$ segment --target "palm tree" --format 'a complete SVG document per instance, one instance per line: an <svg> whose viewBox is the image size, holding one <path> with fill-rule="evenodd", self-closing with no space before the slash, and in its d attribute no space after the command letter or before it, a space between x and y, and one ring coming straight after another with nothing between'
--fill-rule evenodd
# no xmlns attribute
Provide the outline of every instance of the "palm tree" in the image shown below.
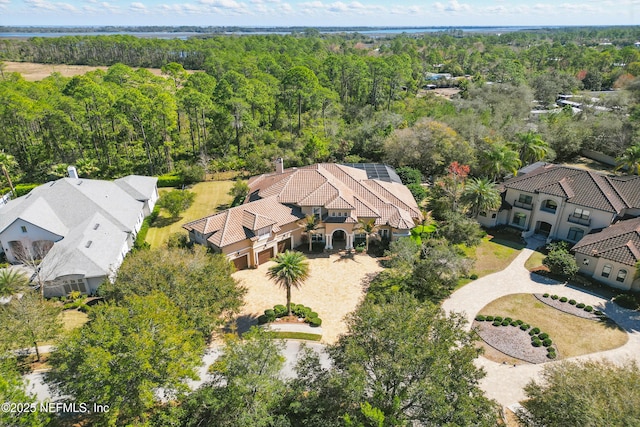
<svg viewBox="0 0 640 427"><path fill-rule="evenodd" d="M478 215L480 211L486 211L497 210L501 204L501 198L500 193L495 184L495 183L486 178L473 178L466 184L463 196L466 201L471 204L471 212L474 217Z"/></svg>
<svg viewBox="0 0 640 427"><path fill-rule="evenodd" d="M369 242L370 236L374 235L378 229L378 227L375 223L375 219L368 220L370 221L359 220L357 225L353 229L361 231L365 234L366 246L366 250L368 253L369 246Z"/></svg>
<svg viewBox="0 0 640 427"><path fill-rule="evenodd" d="M301 226L308 237L309 246L308 248L309 252L312 252L312 236L315 232L318 226L318 222L319 222L317 217L313 215L308 215L299 225Z"/></svg>
<svg viewBox="0 0 640 427"><path fill-rule="evenodd" d="M291 307L291 287L300 288L305 281L309 278L309 265L304 255L299 252L288 250L277 255L274 259L276 264L269 268L267 275L270 279L274 280L279 287L286 289L287 307L288 316L292 316Z"/></svg>
<svg viewBox="0 0 640 427"><path fill-rule="evenodd" d="M480 162L483 170L494 180L501 178L506 174L510 173L517 176L517 171L520 167L522 163L517 152L511 149L507 145L500 143L495 143L490 145L489 149L481 152Z"/></svg>
<svg viewBox="0 0 640 427"><path fill-rule="evenodd" d="M552 151L548 143L543 140L540 135L532 131L528 131L530 132L517 134L518 140L516 143L512 144L514 150L518 151L520 159L523 164L529 164L546 159Z"/></svg>
<svg viewBox="0 0 640 427"><path fill-rule="evenodd" d="M636 143L635 145L629 147L623 152L622 156L617 159L617 165L616 170L625 169L631 173L635 174L640 175L640 143Z"/></svg>
<svg viewBox="0 0 640 427"><path fill-rule="evenodd" d="M27 288L29 281L27 277L15 270L2 269L0 272L0 297L5 297L10 296L25 290Z"/></svg>

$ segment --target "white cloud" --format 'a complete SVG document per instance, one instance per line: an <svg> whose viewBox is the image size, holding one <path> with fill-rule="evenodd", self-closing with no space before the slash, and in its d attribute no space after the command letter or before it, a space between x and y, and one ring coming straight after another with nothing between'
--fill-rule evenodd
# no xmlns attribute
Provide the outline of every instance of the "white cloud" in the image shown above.
<svg viewBox="0 0 640 427"><path fill-rule="evenodd" d="M137 13L145 14L149 13L149 11L146 6L142 3L138 2L134 2L130 4L129 8L132 12Z"/></svg>
<svg viewBox="0 0 640 427"><path fill-rule="evenodd" d="M39 12L43 11L52 12L58 12L75 13L79 11L76 7L71 4L67 3L59 2L52 2L44 0L25 0L25 4L30 8L35 10Z"/></svg>

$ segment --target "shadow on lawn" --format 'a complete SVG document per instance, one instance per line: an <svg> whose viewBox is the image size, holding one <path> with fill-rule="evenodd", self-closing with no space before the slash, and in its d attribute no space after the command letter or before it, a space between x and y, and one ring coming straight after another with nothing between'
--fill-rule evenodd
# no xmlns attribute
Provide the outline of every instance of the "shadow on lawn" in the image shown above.
<svg viewBox="0 0 640 427"><path fill-rule="evenodd" d="M160 217L160 216L156 218L156 219L150 226L154 228L161 228L169 226L183 219L183 217Z"/></svg>
<svg viewBox="0 0 640 427"><path fill-rule="evenodd" d="M258 316L251 314L245 314L247 315L242 315L238 317L235 321L236 325L236 330L239 336L248 331L251 327L258 324Z"/></svg>

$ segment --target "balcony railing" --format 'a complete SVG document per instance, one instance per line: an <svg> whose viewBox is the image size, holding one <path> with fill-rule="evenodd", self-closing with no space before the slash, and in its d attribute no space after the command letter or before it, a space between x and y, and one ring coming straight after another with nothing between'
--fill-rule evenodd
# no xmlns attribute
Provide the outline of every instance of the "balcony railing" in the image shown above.
<svg viewBox="0 0 640 427"><path fill-rule="evenodd" d="M569 215L568 218L568 222L588 226L590 226L591 220L590 218L584 218L576 217L573 215Z"/></svg>
<svg viewBox="0 0 640 427"><path fill-rule="evenodd" d="M552 208L544 206L541 206L540 209L542 211L554 214L556 213L557 208Z"/></svg>
<svg viewBox="0 0 640 427"><path fill-rule="evenodd" d="M514 206L520 208L528 210L532 210L533 205L528 203L521 202L518 200L514 200Z"/></svg>

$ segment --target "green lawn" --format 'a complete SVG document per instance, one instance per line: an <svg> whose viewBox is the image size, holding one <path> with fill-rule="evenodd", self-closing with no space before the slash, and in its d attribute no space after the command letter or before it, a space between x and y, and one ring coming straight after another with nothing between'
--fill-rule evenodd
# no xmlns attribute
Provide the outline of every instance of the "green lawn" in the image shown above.
<svg viewBox="0 0 640 427"><path fill-rule="evenodd" d="M184 231L181 226L186 223L206 216L228 207L233 199L227 194L233 185L233 181L227 181L209 181L196 184L189 190L197 194L195 200L192 206L186 211L175 221L171 220L167 212L161 210L160 214L149 229L146 238L146 242L153 248L162 246L166 241L168 236L176 232ZM171 188L160 189L160 194L171 190Z"/></svg>
<svg viewBox="0 0 640 427"><path fill-rule="evenodd" d="M477 247L469 248L465 248L466 255L474 260L474 265L471 274L476 274L479 278L492 273L500 271L507 267L517 256L525 246L516 239L508 235L495 235L497 236L487 235Z"/></svg>
<svg viewBox="0 0 640 427"><path fill-rule="evenodd" d="M539 268L543 266L542 262L546 256L546 255L538 251L536 251L532 253L532 254L525 263L525 268L526 268L530 271L538 270Z"/></svg>
<svg viewBox="0 0 640 427"><path fill-rule="evenodd" d="M562 358L572 357L611 349L619 347L627 342L628 336L626 332L613 323L590 320L571 315L551 307L540 301L530 294L511 294L495 300L480 310L479 314L497 316L510 317L515 320L519 319L533 327L537 327L548 334L556 345Z"/></svg>

